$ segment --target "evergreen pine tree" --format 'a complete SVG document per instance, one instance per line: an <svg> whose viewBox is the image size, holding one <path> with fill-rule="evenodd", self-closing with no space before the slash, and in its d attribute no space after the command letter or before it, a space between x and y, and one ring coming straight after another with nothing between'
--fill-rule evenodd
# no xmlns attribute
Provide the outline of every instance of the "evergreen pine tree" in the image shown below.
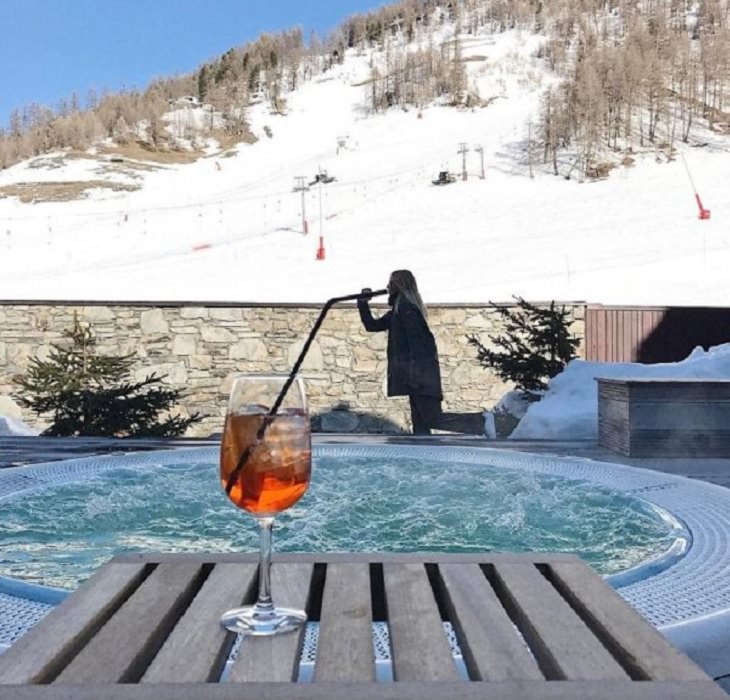
<svg viewBox="0 0 730 700"><path fill-rule="evenodd" d="M516 296L517 308L500 306L490 302L492 307L504 321L504 333L490 339L496 349L486 348L476 336L468 336L468 341L477 348L478 359L483 366L494 370L500 378L514 383L518 390L522 391L529 400L538 400L541 392L547 388L547 380L561 372L568 362L577 357L575 351L581 342L569 331L569 312L563 307L557 308L554 301L546 308L540 308Z"/></svg>
<svg viewBox="0 0 730 700"><path fill-rule="evenodd" d="M95 354L96 341L89 326L84 326L75 318L73 328L63 333L72 342L63 345L53 344L48 360L32 359L26 375L18 378L22 393L18 398L19 403L39 414L51 414L53 423L43 434L53 436L160 437L182 435L190 425L202 419L197 413L185 418L167 413L180 399L181 391L160 386L164 377L158 377L153 373L140 382L129 381L129 373L134 362L132 354L114 357Z"/></svg>
<svg viewBox="0 0 730 700"><path fill-rule="evenodd" d="M209 89L210 73L207 65L203 65L200 69L197 78L198 97L200 104L204 103L207 97Z"/></svg>

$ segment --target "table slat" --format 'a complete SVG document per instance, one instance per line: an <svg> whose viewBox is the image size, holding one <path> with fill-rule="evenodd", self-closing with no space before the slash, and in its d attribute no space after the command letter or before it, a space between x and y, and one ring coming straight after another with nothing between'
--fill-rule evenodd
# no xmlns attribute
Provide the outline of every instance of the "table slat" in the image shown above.
<svg viewBox="0 0 730 700"><path fill-rule="evenodd" d="M148 668L140 682L145 683L174 682L201 682L217 680L226 657L230 651L234 636L219 625L220 616L228 609L240 606L255 583L258 566L254 564L219 564L215 568Z"/></svg>
<svg viewBox="0 0 730 700"><path fill-rule="evenodd" d="M232 667L230 680L236 683L251 682L278 682L293 681L296 677L304 632L303 625L300 630L268 637L245 637L241 645L238 656ZM272 597L276 606L298 609L306 609L308 601L313 569L313 564L277 564L271 566L271 583Z"/></svg>
<svg viewBox="0 0 730 700"><path fill-rule="evenodd" d="M145 564L107 564L98 571L75 592L65 600L0 656L0 683L16 684L46 682L54 677L130 594L138 585L144 574Z"/></svg>
<svg viewBox="0 0 730 700"><path fill-rule="evenodd" d="M444 564L439 567L444 585L447 609L455 629L470 676L474 680L491 680L496 681L514 679L539 680L544 679L535 660L526 647L501 603L478 565L468 564Z"/></svg>
<svg viewBox="0 0 730 700"><path fill-rule="evenodd" d="M70 684L100 682L115 683L136 681L146 668L157 649L195 593L201 574L201 568L199 564L179 563L160 565L73 660L69 664L54 682L61 684Z"/></svg>
<svg viewBox="0 0 730 700"><path fill-rule="evenodd" d="M534 566L515 564L495 565L494 571L506 594L515 607L516 621L535 654L542 669L549 679L582 680L596 680L627 679L627 674L554 588Z"/></svg>
<svg viewBox="0 0 730 700"><path fill-rule="evenodd" d="M604 631L602 635L605 644L607 638L618 651L625 665L635 671L641 678L662 681L701 680L706 678L706 674L691 660L672 646L668 641L637 612L633 609L606 583L584 564L570 564L558 563L550 568L562 592L570 601L592 624Z"/></svg>
<svg viewBox="0 0 730 700"><path fill-rule="evenodd" d="M425 567L421 564L383 564L383 570L393 666L393 673L395 681L440 681L457 680L459 676L456 668Z"/></svg>
<svg viewBox="0 0 730 700"><path fill-rule="evenodd" d="M375 564L400 563L436 564L441 563L477 563L481 564L498 563L548 564L558 561L580 561L579 557L573 554L542 552L510 553L494 552L478 553L443 553L439 552L415 553L348 552L275 552L272 556L272 563L307 563L315 561L319 564L340 563L359 563L366 562ZM258 562L258 553L229 552L203 553L176 553L151 552L147 553L122 553L115 556L112 561L126 563L161 563L179 560L182 555L189 561L197 561L202 564L213 562L224 563Z"/></svg>
<svg viewBox="0 0 730 700"><path fill-rule="evenodd" d="M378 683L254 683L245 685L200 683L190 684L117 685L0 687L0 700L727 700L728 696L710 681L668 682L619 682L514 681L510 682Z"/></svg>
<svg viewBox="0 0 730 700"><path fill-rule="evenodd" d="M332 681L375 681L375 662L372 635L372 619L369 564L331 564L327 568L319 631L319 638L314 675L315 682Z"/></svg>

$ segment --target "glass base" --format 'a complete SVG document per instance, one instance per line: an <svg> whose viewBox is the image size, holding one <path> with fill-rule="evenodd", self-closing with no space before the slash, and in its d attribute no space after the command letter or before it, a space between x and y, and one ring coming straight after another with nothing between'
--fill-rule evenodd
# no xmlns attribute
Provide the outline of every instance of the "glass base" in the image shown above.
<svg viewBox="0 0 730 700"><path fill-rule="evenodd" d="M221 624L225 629L239 634L253 636L265 636L294 631L300 628L308 620L305 611L287 608L278 608L262 611L254 605L233 609L225 612L221 618Z"/></svg>

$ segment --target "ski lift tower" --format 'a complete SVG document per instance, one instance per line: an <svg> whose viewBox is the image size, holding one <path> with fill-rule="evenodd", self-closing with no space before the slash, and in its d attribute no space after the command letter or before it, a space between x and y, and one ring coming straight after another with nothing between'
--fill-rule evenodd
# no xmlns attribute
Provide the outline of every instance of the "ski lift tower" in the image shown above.
<svg viewBox="0 0 730 700"><path fill-rule="evenodd" d="M459 152L462 156L462 180L467 181L466 158L466 154L469 150L469 149L466 143L462 142L459 146Z"/></svg>
<svg viewBox="0 0 730 700"><path fill-rule="evenodd" d="M302 223L302 232L304 235L308 234L308 223L306 218L305 201L305 193L310 190L308 185L304 176L299 177L295 177L295 184L293 190L295 192L301 192L301 201Z"/></svg>

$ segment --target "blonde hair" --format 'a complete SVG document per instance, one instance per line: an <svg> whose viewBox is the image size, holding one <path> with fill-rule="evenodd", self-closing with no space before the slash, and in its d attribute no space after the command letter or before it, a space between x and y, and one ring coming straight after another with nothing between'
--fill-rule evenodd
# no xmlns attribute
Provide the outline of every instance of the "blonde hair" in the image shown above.
<svg viewBox="0 0 730 700"><path fill-rule="evenodd" d="M425 319L427 316L427 311L420 295L414 275L408 270L396 270L391 273L389 282L390 292L400 294L417 307Z"/></svg>

